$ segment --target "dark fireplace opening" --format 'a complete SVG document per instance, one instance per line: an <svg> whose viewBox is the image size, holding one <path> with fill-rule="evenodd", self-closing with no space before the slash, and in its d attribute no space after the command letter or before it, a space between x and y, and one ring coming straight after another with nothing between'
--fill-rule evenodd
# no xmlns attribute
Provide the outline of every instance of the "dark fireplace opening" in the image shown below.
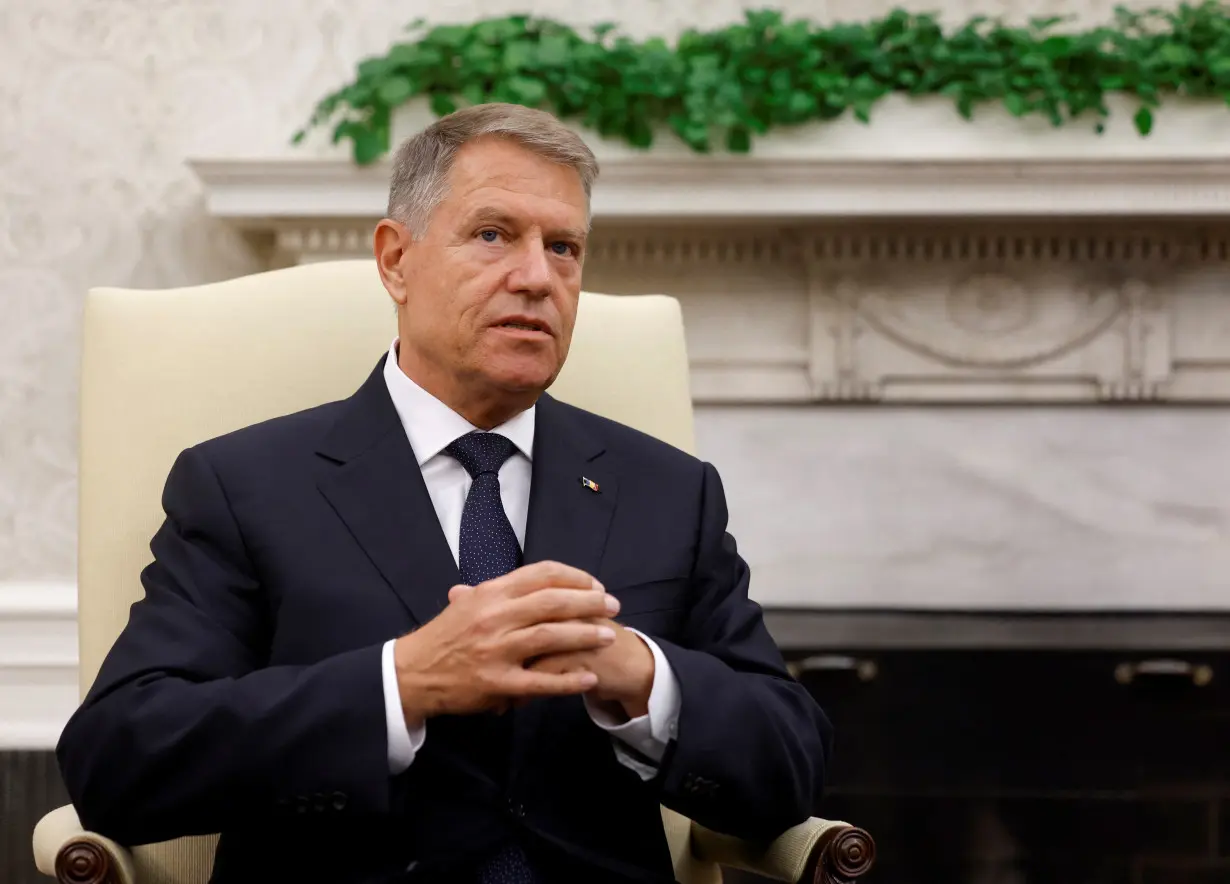
<svg viewBox="0 0 1230 884"><path fill-rule="evenodd" d="M822 816L846 820L869 830L877 841L877 864L864 880L876 884L1210 884L1230 881L1230 654L1086 651L858 650L790 653L803 681L836 723L837 739ZM760 880L746 875L727 875L727 882Z"/></svg>

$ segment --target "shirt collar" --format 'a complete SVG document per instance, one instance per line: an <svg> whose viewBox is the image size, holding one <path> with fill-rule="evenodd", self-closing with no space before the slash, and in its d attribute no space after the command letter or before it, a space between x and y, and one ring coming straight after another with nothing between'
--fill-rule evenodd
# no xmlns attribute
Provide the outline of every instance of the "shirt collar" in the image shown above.
<svg viewBox="0 0 1230 884"><path fill-rule="evenodd" d="M392 401L420 466L443 451L453 440L479 429L410 379L399 367L397 356L398 341L394 339L385 362L384 377ZM535 405L491 430L508 438L527 459L532 460L535 425Z"/></svg>

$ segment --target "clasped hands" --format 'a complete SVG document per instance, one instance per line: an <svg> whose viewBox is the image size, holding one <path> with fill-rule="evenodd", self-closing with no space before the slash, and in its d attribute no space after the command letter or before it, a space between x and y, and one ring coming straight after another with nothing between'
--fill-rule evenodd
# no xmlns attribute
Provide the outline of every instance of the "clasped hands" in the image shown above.
<svg viewBox="0 0 1230 884"><path fill-rule="evenodd" d="M654 656L642 639L612 620L620 605L595 578L581 570L555 562L539 562L473 587L460 585L450 589L448 606L435 619L395 641L394 655L399 691L408 726L417 727L435 715L502 711L536 697L584 694L614 717L635 718L645 714L654 675Z"/></svg>

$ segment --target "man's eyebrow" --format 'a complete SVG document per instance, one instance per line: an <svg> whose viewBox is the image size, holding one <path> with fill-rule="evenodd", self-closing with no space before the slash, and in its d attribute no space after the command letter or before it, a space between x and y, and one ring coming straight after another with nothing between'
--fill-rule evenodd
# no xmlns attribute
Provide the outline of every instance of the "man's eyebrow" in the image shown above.
<svg viewBox="0 0 1230 884"><path fill-rule="evenodd" d="M512 217L502 210L492 207L481 207L472 214L472 223L497 223L511 226L513 222Z"/></svg>
<svg viewBox="0 0 1230 884"><path fill-rule="evenodd" d="M583 228L576 228L566 227L553 232L552 236L580 243L586 242L588 235L588 231Z"/></svg>

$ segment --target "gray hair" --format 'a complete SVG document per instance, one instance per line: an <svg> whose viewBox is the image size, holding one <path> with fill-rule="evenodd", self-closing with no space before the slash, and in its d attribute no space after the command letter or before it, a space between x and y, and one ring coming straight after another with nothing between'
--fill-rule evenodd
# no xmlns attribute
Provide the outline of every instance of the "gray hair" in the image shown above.
<svg viewBox="0 0 1230 884"><path fill-rule="evenodd" d="M389 217L407 225L415 239L425 234L431 215L447 195L449 174L459 149L471 141L486 136L505 138L552 162L572 167L579 175L586 195L588 224L590 215L588 206L593 182L598 175L598 163L592 151L580 136L549 113L515 104L487 103L458 110L439 119L401 144L394 156L387 212Z"/></svg>

